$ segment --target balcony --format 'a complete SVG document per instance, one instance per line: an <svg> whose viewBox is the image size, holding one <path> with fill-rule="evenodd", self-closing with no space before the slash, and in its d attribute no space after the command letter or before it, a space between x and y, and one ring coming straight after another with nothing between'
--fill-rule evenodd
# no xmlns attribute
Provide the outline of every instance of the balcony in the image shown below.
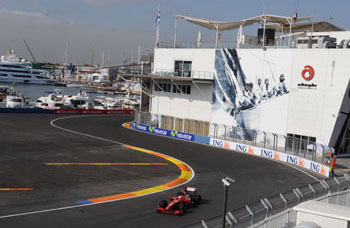
<svg viewBox="0 0 350 228"><path fill-rule="evenodd" d="M142 78L163 79L183 81L187 81L200 80L210 81L214 80L214 72L194 71L177 71L166 69L140 69L140 67L123 67L118 70L118 74L122 76L133 76Z"/></svg>

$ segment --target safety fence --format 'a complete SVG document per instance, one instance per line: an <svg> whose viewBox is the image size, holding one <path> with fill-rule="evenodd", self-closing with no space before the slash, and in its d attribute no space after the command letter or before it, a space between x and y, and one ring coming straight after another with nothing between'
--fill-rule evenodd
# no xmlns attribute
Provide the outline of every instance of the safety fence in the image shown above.
<svg viewBox="0 0 350 228"><path fill-rule="evenodd" d="M135 111L135 122L160 128L208 137L258 147L285 153L303 158L323 164L325 163L325 158L326 148L317 144L310 138L304 139L301 137L280 135L278 134L232 126L223 125L190 119L177 118L170 116L153 114L149 113Z"/></svg>
<svg viewBox="0 0 350 228"><path fill-rule="evenodd" d="M258 201L248 204L241 208L228 212L225 217L225 228L244 228L248 227L261 228L295 228L297 219L295 210L290 209L293 207L303 202L310 200L316 200L346 206L350 206L350 175L346 174L340 177L336 177L306 185L292 190L292 191L281 193L275 196L261 199ZM182 227L184 228L218 228L223 226L223 218L222 214L211 218L203 220L197 223ZM237 195L229 196L227 197L237 197Z"/></svg>

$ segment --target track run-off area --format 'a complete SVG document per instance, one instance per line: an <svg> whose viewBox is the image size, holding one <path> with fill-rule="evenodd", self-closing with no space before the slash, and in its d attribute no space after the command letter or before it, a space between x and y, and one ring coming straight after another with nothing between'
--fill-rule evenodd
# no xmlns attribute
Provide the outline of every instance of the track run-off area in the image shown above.
<svg viewBox="0 0 350 228"><path fill-rule="evenodd" d="M228 196L228 210L234 210L252 202L314 182L322 177L302 171L281 163L245 154L212 147L148 134L129 129L121 126L134 118L130 115L69 116L40 114L0 114L0 143L1 147L0 166L0 190L0 227L182 227L204 219L221 215L223 206L224 190L221 179L227 176L235 179L236 183L230 186ZM155 209L160 200L167 199L169 195L174 195L186 185L197 187L203 198L203 204L191 209L183 217L158 214Z"/></svg>

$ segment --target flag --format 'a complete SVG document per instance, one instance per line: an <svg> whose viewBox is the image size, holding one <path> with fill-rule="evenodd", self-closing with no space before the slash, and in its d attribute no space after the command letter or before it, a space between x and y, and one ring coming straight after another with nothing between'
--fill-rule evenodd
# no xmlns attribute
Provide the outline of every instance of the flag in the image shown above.
<svg viewBox="0 0 350 228"><path fill-rule="evenodd" d="M159 31L160 15L160 7L159 5L157 16L155 21L154 26L156 26L156 41L155 46L158 47L159 41Z"/></svg>
<svg viewBox="0 0 350 228"><path fill-rule="evenodd" d="M156 25L157 27L160 22L160 8L158 8L158 13L154 24L154 28Z"/></svg>
<svg viewBox="0 0 350 228"><path fill-rule="evenodd" d="M201 31L198 32L197 41L197 48L200 48L201 47L202 37L201 35Z"/></svg>

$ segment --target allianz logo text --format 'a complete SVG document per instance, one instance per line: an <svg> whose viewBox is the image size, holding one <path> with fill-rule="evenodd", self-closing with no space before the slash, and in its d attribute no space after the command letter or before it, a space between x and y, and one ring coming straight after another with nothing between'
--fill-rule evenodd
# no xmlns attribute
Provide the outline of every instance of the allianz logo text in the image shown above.
<svg viewBox="0 0 350 228"><path fill-rule="evenodd" d="M137 125L137 128L144 131L147 131L147 127L145 126Z"/></svg>
<svg viewBox="0 0 350 228"><path fill-rule="evenodd" d="M181 139L192 140L192 137L194 136L180 133L177 133L177 137Z"/></svg>
<svg viewBox="0 0 350 228"><path fill-rule="evenodd" d="M166 136L167 135L167 131L159 129L155 129L154 132L155 133L157 134Z"/></svg>

